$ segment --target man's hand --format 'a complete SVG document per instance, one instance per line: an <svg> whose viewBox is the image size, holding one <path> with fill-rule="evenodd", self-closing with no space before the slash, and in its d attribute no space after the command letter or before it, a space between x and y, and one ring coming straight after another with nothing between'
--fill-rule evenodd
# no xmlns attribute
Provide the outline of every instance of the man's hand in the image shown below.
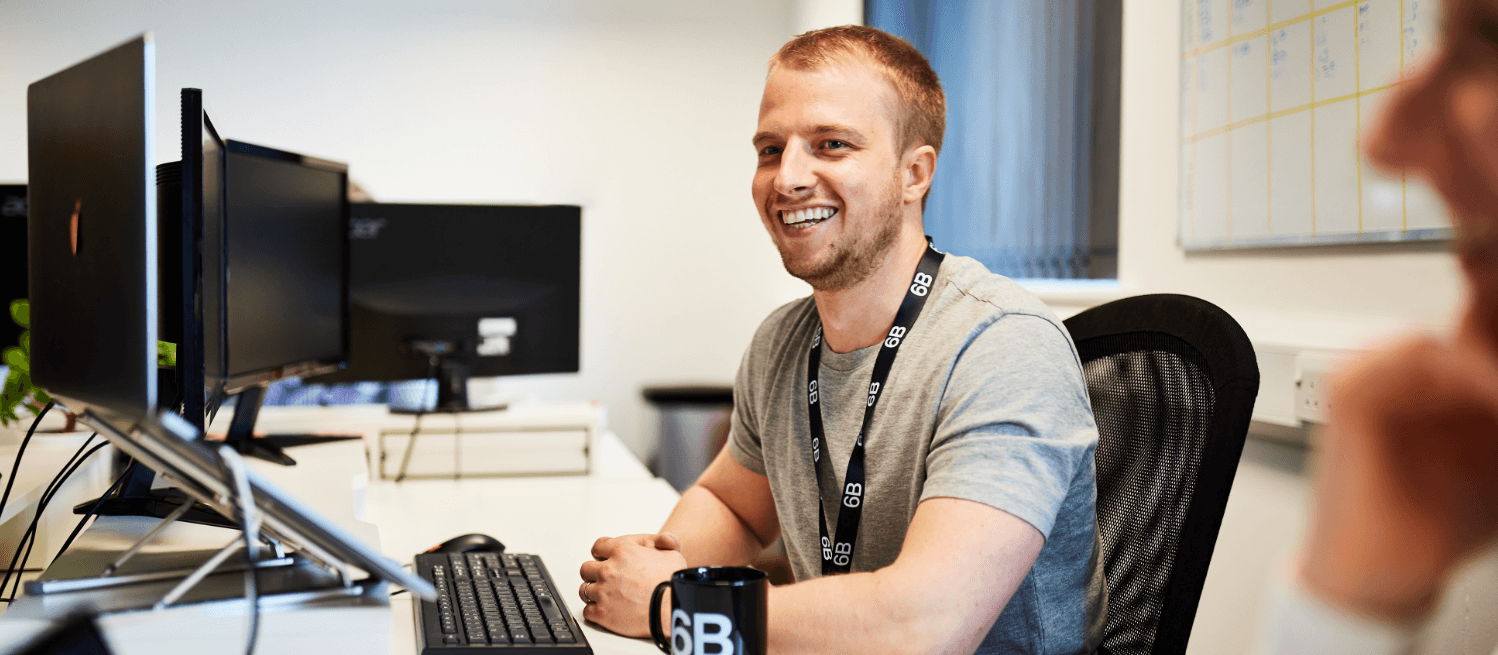
<svg viewBox="0 0 1498 655"><path fill-rule="evenodd" d="M1481 314L1470 311L1456 338L1448 342L1416 337L1377 352L1335 378L1332 389L1331 421L1323 437L1317 464L1315 512L1299 572L1304 586L1325 600L1376 619L1401 622L1419 619L1432 609L1452 568L1498 538L1498 354L1490 324L1475 319Z"/></svg>
<svg viewBox="0 0 1498 655"><path fill-rule="evenodd" d="M632 637L649 637L648 614L650 597L656 585L666 580L676 571L687 568L687 563L680 550L679 540L672 533L662 533L657 535L641 534L612 538L601 538L593 544L592 555L596 561L584 562L579 572L584 581L578 594L588 603L584 611L584 618L617 633Z"/></svg>

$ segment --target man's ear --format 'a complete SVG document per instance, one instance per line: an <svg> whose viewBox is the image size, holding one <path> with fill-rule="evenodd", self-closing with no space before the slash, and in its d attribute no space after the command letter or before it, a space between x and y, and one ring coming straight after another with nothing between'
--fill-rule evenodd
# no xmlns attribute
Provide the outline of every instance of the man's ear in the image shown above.
<svg viewBox="0 0 1498 655"><path fill-rule="evenodd" d="M902 201L907 204L920 202L926 195L931 185L936 164L936 151L932 146L924 144L906 151L901 161L903 190Z"/></svg>

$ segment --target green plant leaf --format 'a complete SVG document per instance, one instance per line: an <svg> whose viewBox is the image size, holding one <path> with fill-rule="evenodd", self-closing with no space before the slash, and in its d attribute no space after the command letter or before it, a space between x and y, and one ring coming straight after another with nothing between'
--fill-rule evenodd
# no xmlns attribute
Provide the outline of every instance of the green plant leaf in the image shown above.
<svg viewBox="0 0 1498 655"><path fill-rule="evenodd" d="M31 384L27 379L27 386L30 387L32 394L38 402L45 404L51 402L52 400L51 396L42 389Z"/></svg>
<svg viewBox="0 0 1498 655"><path fill-rule="evenodd" d="M29 374L29 362L25 352L17 347L9 347L4 350L0 356L6 366L10 367L12 371L18 371L24 374Z"/></svg>
<svg viewBox="0 0 1498 655"><path fill-rule="evenodd" d="M10 307L10 314L12 318L17 324L23 328L29 328L29 320L30 316L29 307L29 301L26 299L16 299L11 302Z"/></svg>
<svg viewBox="0 0 1498 655"><path fill-rule="evenodd" d="M29 351L30 331L26 330L21 333L19 339L19 346L23 353L27 355L29 360Z"/></svg>
<svg viewBox="0 0 1498 655"><path fill-rule="evenodd" d="M25 395L24 377L19 371L12 370L6 377L3 388L0 388L0 424L7 425L14 420L19 423L20 419L15 412L15 408L20 405Z"/></svg>
<svg viewBox="0 0 1498 655"><path fill-rule="evenodd" d="M177 360L177 344L171 342L161 341L157 341L158 359L158 365L161 366L175 367Z"/></svg>

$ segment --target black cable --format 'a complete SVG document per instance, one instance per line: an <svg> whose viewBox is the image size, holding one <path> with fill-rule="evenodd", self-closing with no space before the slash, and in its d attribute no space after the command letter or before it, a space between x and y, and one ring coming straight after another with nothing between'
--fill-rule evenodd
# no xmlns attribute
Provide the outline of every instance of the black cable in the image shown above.
<svg viewBox="0 0 1498 655"><path fill-rule="evenodd" d="M400 483L405 479L407 470L414 448L415 443L424 411L419 408L414 421L414 426L403 454L401 466L395 479L395 482Z"/></svg>
<svg viewBox="0 0 1498 655"><path fill-rule="evenodd" d="M408 466L414 450L414 445L419 431L421 420L426 412L424 397L423 402L418 406L413 428L403 454L401 466L395 479L397 483L401 482L405 479ZM433 401L434 409L438 398L440 400L440 382L437 378L438 361L436 357L430 357L428 380L432 381L436 387L437 397Z"/></svg>
<svg viewBox="0 0 1498 655"><path fill-rule="evenodd" d="M105 442L96 445L78 459L64 472L54 479L53 485L44 496L38 506L36 514L23 539L29 538L24 556L21 557L20 568L15 570L16 582L9 596L5 598L6 602L13 601L18 594L21 584L21 578L27 564L35 542L40 519L47 507L66 481L84 461L109 443ZM4 590L4 584L0 582L0 591ZM7 577L11 574L7 570Z"/></svg>
<svg viewBox="0 0 1498 655"><path fill-rule="evenodd" d="M37 415L26 435L18 451L6 485L3 496L0 496L0 515L2 515L13 487L22 457L29 442L46 413L55 406L55 401L49 401Z"/></svg>
<svg viewBox="0 0 1498 655"><path fill-rule="evenodd" d="M19 542L3 579L0 579L0 595L4 594L5 588L9 585L11 577L15 576L16 582L10 595L0 599L6 602L13 601L20 588L20 578L35 542L35 536L40 520L47 506L61 486L88 457L109 444L105 442L100 443L85 452L92 440L97 437L97 432L89 437L49 485L42 496L32 521ZM19 559L21 569L15 568ZM20 550L25 545L25 554Z"/></svg>
<svg viewBox="0 0 1498 655"><path fill-rule="evenodd" d="M205 404L208 411L208 416L204 423L204 436L206 437L207 428L216 418L217 413L228 396L225 392L226 388L225 383L219 382L210 392L208 398Z"/></svg>
<svg viewBox="0 0 1498 655"><path fill-rule="evenodd" d="M0 592L2 594L13 570L16 578L16 583L9 596L0 600L13 601L19 591L22 576L34 545L40 519L53 498L66 481L87 458L108 444L100 443L87 451L83 451L98 433L94 433L84 444L59 474L55 477L42 496L32 521L22 539L25 544L24 556L20 552L20 544L16 555L21 557L19 569L15 568L15 555L8 569L4 581L0 581Z"/></svg>
<svg viewBox="0 0 1498 655"><path fill-rule="evenodd" d="M123 472L106 492L99 497L75 527L59 551L54 557L53 562L62 556L70 546L89 520L93 518L106 499L115 493L132 472L137 463L133 459Z"/></svg>

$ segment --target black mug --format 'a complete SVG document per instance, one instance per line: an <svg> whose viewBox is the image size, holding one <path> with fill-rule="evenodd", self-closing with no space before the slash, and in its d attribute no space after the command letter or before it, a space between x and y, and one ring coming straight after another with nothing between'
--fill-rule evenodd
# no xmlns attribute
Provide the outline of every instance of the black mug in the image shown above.
<svg viewBox="0 0 1498 655"><path fill-rule="evenodd" d="M678 571L654 589L650 607L650 631L655 644L667 655L765 655L767 651L767 607L769 583L766 572L746 567L698 567ZM661 599L668 586L672 589L671 635L669 640L661 632Z"/></svg>

